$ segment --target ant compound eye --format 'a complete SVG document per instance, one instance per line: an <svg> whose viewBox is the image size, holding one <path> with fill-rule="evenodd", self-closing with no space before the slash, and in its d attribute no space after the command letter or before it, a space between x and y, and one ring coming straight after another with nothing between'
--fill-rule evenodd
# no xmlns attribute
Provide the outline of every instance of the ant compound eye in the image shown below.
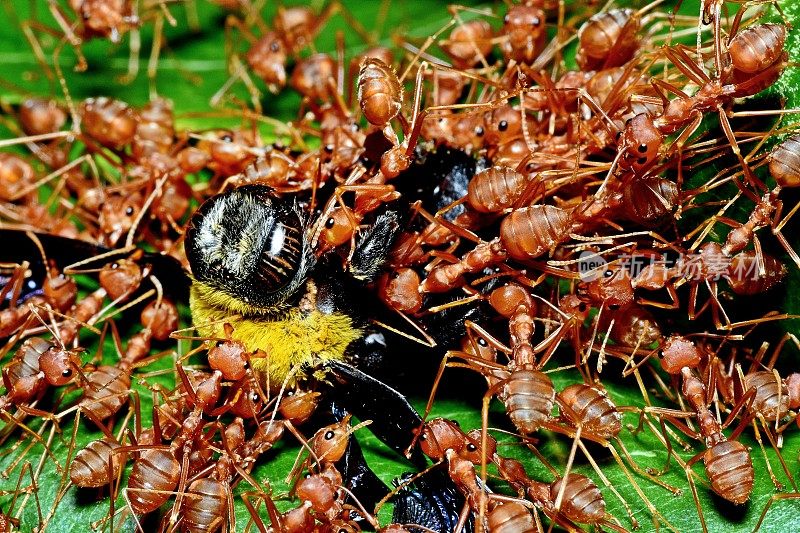
<svg viewBox="0 0 800 533"><path fill-rule="evenodd" d="M604 277L606 278L610 278L614 276L614 271L610 269L607 269L603 274Z"/></svg>
<svg viewBox="0 0 800 533"><path fill-rule="evenodd" d="M647 145L643 143L639 145L638 150L641 153L646 153L648 149Z"/></svg>
<svg viewBox="0 0 800 533"><path fill-rule="evenodd" d="M478 345L484 347L488 346L488 342L484 339L480 337L479 337L477 341Z"/></svg>
<svg viewBox="0 0 800 533"><path fill-rule="evenodd" d="M219 138L223 141L226 142L233 142L233 137L229 134L224 134Z"/></svg>
<svg viewBox="0 0 800 533"><path fill-rule="evenodd" d="M477 446L475 444L471 443L468 443L466 447L469 452L473 452L477 450Z"/></svg>
<svg viewBox="0 0 800 533"><path fill-rule="evenodd" d="M66 378L70 377L72 374L73 373L71 369L68 368L62 371L62 376Z"/></svg>
<svg viewBox="0 0 800 533"><path fill-rule="evenodd" d="M620 305L618 304L611 304L607 307L609 307L609 310L614 311L618 310L620 307Z"/></svg>
<svg viewBox="0 0 800 533"><path fill-rule="evenodd" d="M506 131L508 128L508 122L505 120L500 121L498 128L501 131Z"/></svg>
<svg viewBox="0 0 800 533"><path fill-rule="evenodd" d="M642 157L637 160L637 162L639 165L643 165L647 163L647 159L646 157Z"/></svg>
<svg viewBox="0 0 800 533"><path fill-rule="evenodd" d="M277 41L273 41L270 45L270 48L271 52L276 53L280 50L280 45Z"/></svg>
<svg viewBox="0 0 800 533"><path fill-rule="evenodd" d="M484 135L484 128L480 126L479 126L475 128L475 134L476 136L481 137Z"/></svg>
<svg viewBox="0 0 800 533"><path fill-rule="evenodd" d="M118 269L119 267L119 263L114 262L111 266L111 269Z"/></svg>
<svg viewBox="0 0 800 533"><path fill-rule="evenodd" d="M511 18L509 14L505 15L504 20L503 18L504 24L509 24L511 22Z"/></svg>
<svg viewBox="0 0 800 533"><path fill-rule="evenodd" d="M541 22L539 18L540 17L533 17L531 24L533 27L537 27L539 26Z"/></svg>
<svg viewBox="0 0 800 533"><path fill-rule="evenodd" d="M133 215L134 211L134 209L132 206L128 206L125 212L126 215L129 216Z"/></svg>
<svg viewBox="0 0 800 533"><path fill-rule="evenodd" d="M332 144L328 144L324 147L324 151L329 154L333 153L334 148Z"/></svg>
<svg viewBox="0 0 800 533"><path fill-rule="evenodd" d="M579 304L578 308L579 312L583 313L584 312L587 310L587 304L582 302L582 303Z"/></svg>
<svg viewBox="0 0 800 533"><path fill-rule="evenodd" d="M332 217L331 217L326 221L325 226L328 230L329 229L333 228L335 224L335 219Z"/></svg>
<svg viewBox="0 0 800 533"><path fill-rule="evenodd" d="M335 432L331 430L328 430L324 435L324 439L327 440L331 440L335 436Z"/></svg>
<svg viewBox="0 0 800 533"><path fill-rule="evenodd" d="M257 393L253 393L251 396L251 402L256 403L260 402L260 397Z"/></svg>
<svg viewBox="0 0 800 533"><path fill-rule="evenodd" d="M455 426L460 427L460 423L456 420L455 419L451 419L450 422L454 424Z"/></svg>

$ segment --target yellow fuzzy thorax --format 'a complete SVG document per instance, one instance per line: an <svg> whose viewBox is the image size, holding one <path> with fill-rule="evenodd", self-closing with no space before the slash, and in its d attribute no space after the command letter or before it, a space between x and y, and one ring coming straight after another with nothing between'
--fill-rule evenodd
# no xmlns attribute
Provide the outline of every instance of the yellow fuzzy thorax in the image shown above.
<svg viewBox="0 0 800 533"><path fill-rule="evenodd" d="M293 308L275 315L255 315L235 314L230 311L232 306L220 298L234 299L217 292L213 301L205 298L210 288L195 280L191 287L190 304L193 321L201 336L224 338L224 322L230 323L234 328L233 339L241 341L251 353L261 350L263 356L251 359L251 366L271 388L279 388L292 369L297 369L288 384L292 386L298 378L303 377L300 367L305 364L313 365L328 360L344 360L346 347L362 335L349 316L337 312L325 314L315 309L308 312Z"/></svg>

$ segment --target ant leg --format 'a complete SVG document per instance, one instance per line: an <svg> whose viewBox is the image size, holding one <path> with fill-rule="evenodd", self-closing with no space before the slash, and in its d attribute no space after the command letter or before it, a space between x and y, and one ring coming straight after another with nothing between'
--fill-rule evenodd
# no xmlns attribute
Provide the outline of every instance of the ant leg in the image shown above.
<svg viewBox="0 0 800 533"><path fill-rule="evenodd" d="M800 201L795 205L786 216L780 219L782 212L782 201L776 211L772 226L772 233L783 247L798 267L800 269L800 257L782 233L782 229L800 208Z"/></svg>
<svg viewBox="0 0 800 533"><path fill-rule="evenodd" d="M796 493L785 493L773 494L767 502L762 512L756 525L753 530L753 533L756 533L761 527L768 511L772 504L778 501L786 500L791 499L800 499L800 493L794 492Z"/></svg>
<svg viewBox="0 0 800 533"><path fill-rule="evenodd" d="M774 473L768 456L762 440L758 426L757 420L753 419L751 422L754 432L754 436L760 448L771 480L777 491L781 491L783 488L783 484L778 481ZM764 424L763 417L759 416L759 418ZM786 473L789 474L788 470Z"/></svg>
<svg viewBox="0 0 800 533"><path fill-rule="evenodd" d="M158 62L163 40L163 16L157 16L154 23L153 35L153 39L151 47L151 52L148 61L147 73L149 85L150 96L151 100L157 97L156 80Z"/></svg>
<svg viewBox="0 0 800 533"><path fill-rule="evenodd" d="M82 72L86 70L88 65L82 51L82 47L83 41L77 36L73 30L76 23L71 24L67 21L65 16L60 7L55 0L47 0L49 9L53 17L61 28L64 33L64 41L69 43L73 48L78 58L78 62L74 69L78 72Z"/></svg>
<svg viewBox="0 0 800 533"><path fill-rule="evenodd" d="M699 453L687 462L685 463L684 468L690 487L693 499L698 512L698 516L702 527L703 533L708 533L708 529L702 510L696 486L693 477L695 474L691 467L694 463L703 458L705 451Z"/></svg>
<svg viewBox="0 0 800 533"><path fill-rule="evenodd" d="M750 167L743 157L737 142L729 120L726 113L721 104L718 107L718 112L720 119L720 124L724 132L730 143L731 147L739 162L749 183L758 190L767 191L766 185L758 178L754 175ZM750 190L744 190L745 195L750 196L755 196ZM758 199L756 196L755 202L758 203Z"/></svg>
<svg viewBox="0 0 800 533"><path fill-rule="evenodd" d="M615 488L604 474L582 441L578 441L578 445L606 488L610 490L621 503L629 517L633 529L639 529L640 525L633 514L629 504ZM661 516L648 500L636 483L615 452L611 452L617 461L620 467L637 493L643 499L655 522L657 516ZM605 447L611 451L612 447L610 444L606 443ZM674 531L678 531L671 527L669 527Z"/></svg>

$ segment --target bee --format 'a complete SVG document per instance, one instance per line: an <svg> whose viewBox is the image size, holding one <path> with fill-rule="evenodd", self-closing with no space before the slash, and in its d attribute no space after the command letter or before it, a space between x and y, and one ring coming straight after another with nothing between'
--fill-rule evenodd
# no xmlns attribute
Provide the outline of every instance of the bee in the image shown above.
<svg viewBox="0 0 800 533"><path fill-rule="evenodd" d="M186 234L185 249L192 273L190 307L194 323L203 337L223 338L223 323L230 323L234 329L233 338L244 343L249 352L263 351L267 357L254 358L250 365L275 389L285 381L290 387L307 377L308 370L332 361L369 366L368 330L364 316L356 311L357 294L362 285L376 275L399 227L396 213L389 211L378 217L372 227L361 233L346 269L337 268L331 255L315 256L312 244L314 230L318 225L310 224L298 204L276 196L271 188L263 185L249 185L227 191L208 200L198 209L190 221ZM320 371L309 372L320 378Z"/></svg>

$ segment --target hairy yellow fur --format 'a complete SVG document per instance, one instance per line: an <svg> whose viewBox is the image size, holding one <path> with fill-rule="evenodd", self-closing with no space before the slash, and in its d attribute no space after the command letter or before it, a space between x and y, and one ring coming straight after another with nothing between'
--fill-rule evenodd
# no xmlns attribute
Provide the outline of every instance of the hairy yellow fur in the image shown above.
<svg viewBox="0 0 800 533"><path fill-rule="evenodd" d="M290 379L290 385L300 376L299 367L305 364L313 364L332 359L343 361L348 344L363 334L346 314L339 313L325 314L315 310L303 312L298 307L272 314L261 313L254 314L251 307L195 280L191 287L190 305L194 324L202 336L224 338L223 326L226 321L234 327L233 339L242 341L250 352L261 350L266 356L254 358L251 362L252 368L261 374L272 388L279 387L292 369L298 368L297 373Z"/></svg>

